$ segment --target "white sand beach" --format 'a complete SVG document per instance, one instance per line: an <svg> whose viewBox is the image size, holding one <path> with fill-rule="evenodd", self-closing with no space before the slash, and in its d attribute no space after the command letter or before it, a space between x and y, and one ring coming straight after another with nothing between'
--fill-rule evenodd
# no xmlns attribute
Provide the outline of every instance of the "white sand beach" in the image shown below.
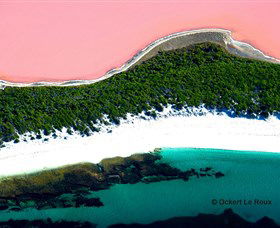
<svg viewBox="0 0 280 228"><path fill-rule="evenodd" d="M99 163L102 159L117 156L128 156L135 153L147 152L152 151L156 148L169 147L178 147L213 148L225 149L280 152L280 120L275 117L269 117L268 120L262 120L242 118L232 118L223 113L219 114L208 111L204 109L192 109L192 114L173 112L170 107L163 111L161 116L156 119L144 120L138 117L130 117L126 120L122 120L120 126L112 126L112 132L108 134L108 129L103 128L103 130L88 137L82 137L77 133L70 135L66 134L66 128L56 139L50 138L46 143L41 139L14 144L13 142L7 143L5 147L0 149L0 176L5 176L28 173L45 169L54 168L65 165L86 162ZM65 135L68 139L64 139Z"/></svg>

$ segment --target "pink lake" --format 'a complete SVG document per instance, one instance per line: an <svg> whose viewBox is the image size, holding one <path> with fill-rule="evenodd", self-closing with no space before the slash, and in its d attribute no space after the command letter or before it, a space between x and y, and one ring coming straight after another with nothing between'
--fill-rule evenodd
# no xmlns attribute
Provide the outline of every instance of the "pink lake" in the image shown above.
<svg viewBox="0 0 280 228"><path fill-rule="evenodd" d="M151 42L170 33L199 28L222 28L231 30L234 38L251 44L268 55L280 59L280 23L280 1L236 0L228 1L216 0L170 1L166 0L110 1L62 1L12 1L0 1L0 79L16 82L55 81L60 81L76 79L93 79L103 76L108 70L120 66L141 49Z"/></svg>

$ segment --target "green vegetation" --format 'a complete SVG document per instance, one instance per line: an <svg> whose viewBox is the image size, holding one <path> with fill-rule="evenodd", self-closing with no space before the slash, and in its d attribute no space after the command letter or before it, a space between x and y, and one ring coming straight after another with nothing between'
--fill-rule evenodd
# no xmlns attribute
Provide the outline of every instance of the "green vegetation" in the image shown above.
<svg viewBox="0 0 280 228"><path fill-rule="evenodd" d="M233 56L227 52L220 46L208 43L204 43L186 48L160 53L156 56L133 68L108 79L91 85L87 85L67 87L34 87L22 88L8 87L0 91L0 140L9 141L17 139L19 134L23 134L32 131L36 133L36 138L40 138L42 134L55 136L54 129L68 128L68 134L72 133L70 129L72 127L83 135L88 135L98 130L96 123L103 120L103 114L107 115L111 123L119 124L119 118L125 118L127 113L138 114L144 110L147 115L156 117L156 112L148 111L154 108L159 111L169 103L176 109L181 109L187 106L198 106L202 104L211 109L224 109L232 111L235 115L245 115L249 117L261 116L265 118L270 114L274 114L280 112L280 65Z"/></svg>
<svg viewBox="0 0 280 228"><path fill-rule="evenodd" d="M70 192L69 187L69 177L75 175L80 177L87 176L98 176L99 171L98 167L94 164L88 163L81 163L83 164L78 164L55 169L51 170L47 170L32 174L23 175L10 177L0 180L0 197L14 197L26 193L51 194L57 194L63 192ZM75 181L78 182L79 178Z"/></svg>
<svg viewBox="0 0 280 228"><path fill-rule="evenodd" d="M128 157L122 157L118 156L113 158L106 158L101 161L100 164L105 172L109 173L114 171L117 168L115 167L120 167L129 166L136 163L142 163L151 164L155 162L156 160L160 160L162 155L154 153L148 153L142 154L138 153L140 154L134 154Z"/></svg>

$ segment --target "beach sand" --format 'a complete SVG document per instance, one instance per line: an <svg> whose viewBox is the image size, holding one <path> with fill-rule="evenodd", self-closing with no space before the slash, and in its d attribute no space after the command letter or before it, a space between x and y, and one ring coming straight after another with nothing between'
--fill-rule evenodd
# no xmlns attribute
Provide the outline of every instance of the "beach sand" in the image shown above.
<svg viewBox="0 0 280 228"><path fill-rule="evenodd" d="M26 142L22 141L16 144L12 142L7 143L5 147L0 149L0 172L1 176L6 176L18 174L34 172L44 169L55 168L60 166L84 162L99 163L102 159L117 156L128 156L135 153L147 152L152 151L156 148L171 147L177 148L179 147L210 148L240 150L262 151L273 152L280 152L280 120L273 116L265 120L241 118L234 118L230 117L224 113L219 114L210 112L204 109L192 109L191 114L174 112L169 107L164 109L160 117L156 119L144 120L139 117L130 117L126 120L122 120L120 126L113 126L109 129L104 127L99 133L95 133L88 137L82 137L77 133L70 135L66 135L66 129L59 133L56 139L51 138L45 142L42 140L29 140ZM107 131L111 129L111 134Z"/></svg>

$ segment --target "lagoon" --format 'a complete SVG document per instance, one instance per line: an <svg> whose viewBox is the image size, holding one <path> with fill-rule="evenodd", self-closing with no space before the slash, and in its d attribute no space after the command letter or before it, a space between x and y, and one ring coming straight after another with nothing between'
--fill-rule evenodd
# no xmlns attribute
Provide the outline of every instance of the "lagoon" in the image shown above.
<svg viewBox="0 0 280 228"><path fill-rule="evenodd" d="M193 216L199 213L211 213L218 214L223 212L227 208L231 208L237 213L249 221L254 221L264 216L269 216L280 224L280 196L279 192L280 186L280 154L276 153L249 151L220 150L214 149L177 148L163 148L160 153L164 156L161 161L166 162L177 168L184 170L192 168L203 168L210 167L225 174L223 178L205 177L201 178L193 177L187 182L180 180L164 181L155 183L145 184L146 183L116 185L109 189L93 193L96 196L100 197L105 206L98 208L71 208L42 210L38 211L32 209L19 212L0 212L0 217L2 221L10 219L38 219L50 217L54 220L61 220L59 219L71 220L90 221L99 225L98 227L105 227L111 224L118 223L150 223L157 220L162 220L176 216ZM255 200L266 202L270 201L270 204L255 204ZM252 204L247 205L251 200ZM232 203L240 201L242 203Z"/></svg>

